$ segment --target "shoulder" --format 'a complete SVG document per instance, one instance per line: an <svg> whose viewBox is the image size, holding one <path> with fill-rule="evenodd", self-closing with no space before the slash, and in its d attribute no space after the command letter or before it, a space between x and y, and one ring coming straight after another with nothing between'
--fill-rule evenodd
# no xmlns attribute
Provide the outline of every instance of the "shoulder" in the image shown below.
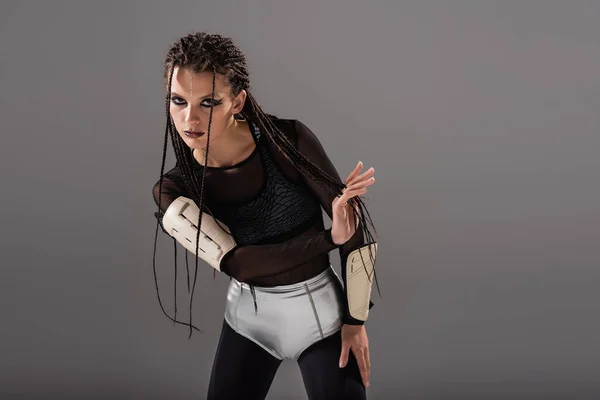
<svg viewBox="0 0 600 400"><path fill-rule="evenodd" d="M271 120L278 129L290 139L293 143L297 143L299 139L300 140L314 140L313 138L317 139L314 134L303 122L298 119L292 118L285 118L273 117Z"/></svg>
<svg viewBox="0 0 600 400"><path fill-rule="evenodd" d="M290 133L296 129L296 125L297 121L296 119L288 118L272 117L271 120L274 124L274 125L285 133Z"/></svg>
<svg viewBox="0 0 600 400"><path fill-rule="evenodd" d="M289 118L282 118L271 115L268 115L269 119L274 126L285 136L293 143L296 144L297 140L296 124L297 120Z"/></svg>
<svg viewBox="0 0 600 400"><path fill-rule="evenodd" d="M271 120L275 123L275 125L281 128L289 130L297 130L299 126L300 127L306 127L299 119L293 118L284 118L273 116L271 116Z"/></svg>

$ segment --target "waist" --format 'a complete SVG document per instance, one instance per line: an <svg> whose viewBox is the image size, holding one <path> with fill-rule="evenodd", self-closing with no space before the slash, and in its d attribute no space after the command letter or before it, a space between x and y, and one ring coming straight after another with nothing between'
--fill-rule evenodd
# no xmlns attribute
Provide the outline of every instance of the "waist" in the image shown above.
<svg viewBox="0 0 600 400"><path fill-rule="evenodd" d="M328 267L318 274L310 278L296 283L290 284L270 286L260 286L252 285L256 295L259 296L268 296L283 297L291 295L295 293L305 293L305 289L308 288L311 292L322 286L327 285L333 281L340 283L339 279L332 266ZM235 280L237 279L232 278L230 283L242 290L251 290L251 285Z"/></svg>

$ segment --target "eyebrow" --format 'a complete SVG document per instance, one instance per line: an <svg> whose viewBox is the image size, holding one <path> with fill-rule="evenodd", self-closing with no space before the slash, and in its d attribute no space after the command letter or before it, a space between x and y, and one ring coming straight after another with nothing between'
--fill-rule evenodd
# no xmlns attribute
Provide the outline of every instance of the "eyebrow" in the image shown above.
<svg viewBox="0 0 600 400"><path fill-rule="evenodd" d="M176 96L180 97L185 98L185 97L173 91L171 93L171 97ZM212 94L206 94L208 95L201 96L200 99L211 98L212 96ZM215 91L215 98L219 96L217 94Z"/></svg>

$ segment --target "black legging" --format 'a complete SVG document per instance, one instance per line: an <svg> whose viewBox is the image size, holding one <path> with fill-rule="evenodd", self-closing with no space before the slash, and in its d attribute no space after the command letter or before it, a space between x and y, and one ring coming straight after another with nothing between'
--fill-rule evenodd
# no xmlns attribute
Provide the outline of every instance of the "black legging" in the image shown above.
<svg viewBox="0 0 600 400"><path fill-rule="evenodd" d="M224 321L215 357L208 390L208 399L213 400L229 399L250 400L265 399L281 361L272 356L253 342L235 332L228 324ZM341 335L339 330L337 333L316 343L303 352L298 361L307 394L310 400L333 399L347 399L366 400L366 395L356 360L351 350L347 366L340 369L338 365L341 351Z"/></svg>

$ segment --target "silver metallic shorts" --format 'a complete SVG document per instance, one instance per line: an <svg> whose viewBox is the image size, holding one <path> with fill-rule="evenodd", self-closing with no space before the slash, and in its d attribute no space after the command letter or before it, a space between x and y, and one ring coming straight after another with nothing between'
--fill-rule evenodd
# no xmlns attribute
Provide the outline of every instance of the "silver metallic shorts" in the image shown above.
<svg viewBox="0 0 600 400"><path fill-rule="evenodd" d="M342 326L341 322L343 293L340 279L331 266L317 276L295 284L270 287L254 287L257 306L256 312L250 286L232 278L228 289L225 313L225 320L236 332L254 342L278 359L297 359L303 351L313 344L337 332Z"/></svg>

